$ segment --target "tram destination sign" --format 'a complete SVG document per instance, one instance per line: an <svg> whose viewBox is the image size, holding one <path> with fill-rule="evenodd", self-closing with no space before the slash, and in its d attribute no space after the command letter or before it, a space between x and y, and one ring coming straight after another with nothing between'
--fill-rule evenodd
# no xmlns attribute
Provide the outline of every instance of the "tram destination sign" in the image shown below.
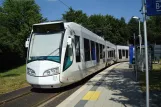
<svg viewBox="0 0 161 107"><path fill-rule="evenodd" d="M147 11L147 15L150 16L152 16L161 15L161 0L146 0Z"/></svg>

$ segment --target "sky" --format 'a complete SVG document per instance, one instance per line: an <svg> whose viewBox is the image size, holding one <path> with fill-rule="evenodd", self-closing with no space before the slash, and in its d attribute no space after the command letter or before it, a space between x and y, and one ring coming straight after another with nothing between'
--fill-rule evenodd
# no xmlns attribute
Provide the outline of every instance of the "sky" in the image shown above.
<svg viewBox="0 0 161 107"><path fill-rule="evenodd" d="M142 16L139 10L141 9L141 0L60 0L63 2L67 5L66 7L63 3L62 3L58 0L36 0L36 3L40 6L41 10L41 14L49 20L58 20L62 19L62 14L64 14L67 10L68 12L68 7L67 6L72 7L75 10L81 10L89 16L93 14L100 14L104 15L108 14L120 19L122 17L124 17L127 23L133 15L134 16L142 17Z"/></svg>
<svg viewBox="0 0 161 107"><path fill-rule="evenodd" d="M124 17L127 23L131 18L133 16L137 16L141 18L142 18L142 15L139 10L141 9L141 1L143 0L60 0L63 2L67 5L66 7L63 3L62 3L58 0L35 0L38 5L40 6L41 12L42 15L49 20L61 20L62 18L62 14L64 14L67 10L68 12L68 7L67 6L72 7L75 10L81 10L89 16L93 14L100 14L104 15L108 14L120 19L122 17ZM2 1L4 0L0 0L0 5L2 5Z"/></svg>

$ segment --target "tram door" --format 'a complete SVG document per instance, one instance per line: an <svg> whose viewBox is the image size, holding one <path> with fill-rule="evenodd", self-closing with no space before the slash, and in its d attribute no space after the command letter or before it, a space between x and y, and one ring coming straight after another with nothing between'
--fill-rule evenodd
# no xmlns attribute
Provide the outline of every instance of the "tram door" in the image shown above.
<svg viewBox="0 0 161 107"><path fill-rule="evenodd" d="M119 51L119 59L122 59L122 53L120 48Z"/></svg>
<svg viewBox="0 0 161 107"><path fill-rule="evenodd" d="M125 50L122 50L122 58L125 59L126 59Z"/></svg>

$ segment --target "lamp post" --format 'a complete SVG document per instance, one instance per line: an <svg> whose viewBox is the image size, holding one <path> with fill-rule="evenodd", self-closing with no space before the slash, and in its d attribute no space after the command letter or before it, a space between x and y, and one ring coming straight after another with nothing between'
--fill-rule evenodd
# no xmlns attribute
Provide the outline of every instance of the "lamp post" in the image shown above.
<svg viewBox="0 0 161 107"><path fill-rule="evenodd" d="M139 22L139 35L138 33L139 38L140 50L140 57L142 57L142 40L141 31L140 22L140 18L136 16L134 16L131 18L137 19ZM142 65L140 65L141 67L141 71L143 71L143 59L140 64Z"/></svg>
<svg viewBox="0 0 161 107"><path fill-rule="evenodd" d="M141 33L140 22L140 18L136 16L134 16L131 18L137 19L139 22L139 36L138 34L139 38L140 48L140 54L141 56L141 51L142 47L141 49L142 39Z"/></svg>

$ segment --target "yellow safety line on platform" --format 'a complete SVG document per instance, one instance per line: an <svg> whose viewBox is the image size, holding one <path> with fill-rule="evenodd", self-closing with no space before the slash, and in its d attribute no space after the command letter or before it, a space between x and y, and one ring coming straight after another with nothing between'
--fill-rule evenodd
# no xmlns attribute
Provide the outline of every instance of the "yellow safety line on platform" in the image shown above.
<svg viewBox="0 0 161 107"><path fill-rule="evenodd" d="M82 100L89 100L94 93L94 91L89 91L83 98Z"/></svg>
<svg viewBox="0 0 161 107"><path fill-rule="evenodd" d="M81 99L84 100L97 100L100 95L100 92L98 91L90 91Z"/></svg>
<svg viewBox="0 0 161 107"><path fill-rule="evenodd" d="M99 91L95 91L94 95L89 99L92 100L97 100L100 95L100 92Z"/></svg>

